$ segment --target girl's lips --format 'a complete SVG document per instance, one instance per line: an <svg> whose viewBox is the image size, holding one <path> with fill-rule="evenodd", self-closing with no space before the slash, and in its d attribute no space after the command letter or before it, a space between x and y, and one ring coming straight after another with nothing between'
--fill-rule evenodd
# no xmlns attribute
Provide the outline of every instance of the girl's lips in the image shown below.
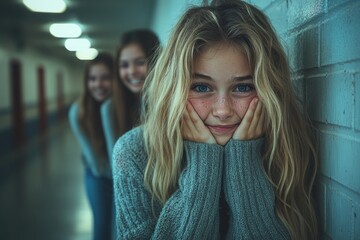
<svg viewBox="0 0 360 240"><path fill-rule="evenodd" d="M144 83L144 80L138 79L129 79L128 82L133 85L139 85Z"/></svg>
<svg viewBox="0 0 360 240"><path fill-rule="evenodd" d="M235 131L238 126L238 124L233 124L235 125L207 125L207 126L213 134L220 135L232 133Z"/></svg>

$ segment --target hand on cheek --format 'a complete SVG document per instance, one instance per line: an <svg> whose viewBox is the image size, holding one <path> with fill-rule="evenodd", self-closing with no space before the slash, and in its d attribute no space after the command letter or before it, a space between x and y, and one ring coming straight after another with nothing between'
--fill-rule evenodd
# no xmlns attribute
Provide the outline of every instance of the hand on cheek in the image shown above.
<svg viewBox="0 0 360 240"><path fill-rule="evenodd" d="M260 137L264 134L265 130L264 126L265 110L262 103L261 102L256 96L250 103L247 111L239 126L236 130L233 135L233 139L242 140L248 140L255 139Z"/></svg>
<svg viewBox="0 0 360 240"><path fill-rule="evenodd" d="M214 138L209 129L205 126L203 122L195 111L191 104L187 101L182 123L182 134L184 139L196 142L208 143L212 144L216 142Z"/></svg>

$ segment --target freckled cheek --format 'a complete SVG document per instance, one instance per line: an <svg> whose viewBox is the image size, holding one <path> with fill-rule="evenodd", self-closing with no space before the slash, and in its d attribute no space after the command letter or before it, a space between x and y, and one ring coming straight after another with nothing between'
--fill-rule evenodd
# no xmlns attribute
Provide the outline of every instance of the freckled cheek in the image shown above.
<svg viewBox="0 0 360 240"><path fill-rule="evenodd" d="M141 67L141 72L144 77L146 77L148 73L148 68L146 64L145 66Z"/></svg>
<svg viewBox="0 0 360 240"><path fill-rule="evenodd" d="M95 84L94 84L90 81L88 81L87 86L88 90L91 91L95 88Z"/></svg>
<svg viewBox="0 0 360 240"><path fill-rule="evenodd" d="M189 102L190 102L194 109L202 120L204 121L207 117L211 108L213 101L212 100L208 100L192 99L188 98Z"/></svg>
<svg viewBox="0 0 360 240"><path fill-rule="evenodd" d="M232 100L234 109L237 115L241 118L243 118L244 117L247 110L252 99L253 98L247 98L245 99L240 99Z"/></svg>

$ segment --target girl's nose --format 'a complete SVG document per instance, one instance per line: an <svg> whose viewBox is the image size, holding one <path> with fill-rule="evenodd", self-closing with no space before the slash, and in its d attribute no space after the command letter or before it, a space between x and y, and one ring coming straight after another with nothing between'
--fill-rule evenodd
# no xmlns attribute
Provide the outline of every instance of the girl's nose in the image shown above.
<svg viewBox="0 0 360 240"><path fill-rule="evenodd" d="M130 76L134 76L136 72L136 67L134 63L130 63L129 65L128 72Z"/></svg>
<svg viewBox="0 0 360 240"><path fill-rule="evenodd" d="M221 120L225 120L229 118L233 115L233 110L231 100L226 97L221 97L214 103L213 110L213 115Z"/></svg>

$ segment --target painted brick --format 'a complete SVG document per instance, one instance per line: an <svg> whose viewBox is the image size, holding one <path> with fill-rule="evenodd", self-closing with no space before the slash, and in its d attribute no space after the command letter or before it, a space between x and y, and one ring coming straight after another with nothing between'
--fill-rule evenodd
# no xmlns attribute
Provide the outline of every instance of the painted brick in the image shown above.
<svg viewBox="0 0 360 240"><path fill-rule="evenodd" d="M315 27L293 36L285 39L285 45L288 52L289 59L289 63L292 69L296 71L303 69L308 69L312 68L319 67L319 28Z"/></svg>
<svg viewBox="0 0 360 240"><path fill-rule="evenodd" d="M343 74L338 74L320 77L308 78L306 80L306 96L309 115L314 120L326 123L328 123L351 128L352 123L353 95L351 92L352 86L352 76L348 73L341 73Z"/></svg>
<svg viewBox="0 0 360 240"><path fill-rule="evenodd" d="M320 215L318 216L321 226L322 230L326 232L326 204L324 204L326 201L326 187L325 183L324 183L320 181L320 182L317 183L315 191L316 191L316 199L317 205L316 203L317 211L317 213Z"/></svg>
<svg viewBox="0 0 360 240"><path fill-rule="evenodd" d="M356 204L354 204L354 239L355 239L359 240L360 238L360 218L359 220L360 216L360 204L359 202Z"/></svg>
<svg viewBox="0 0 360 240"><path fill-rule="evenodd" d="M360 131L360 74L356 74L355 77L355 82L354 80L355 88L355 124L354 128Z"/></svg>
<svg viewBox="0 0 360 240"><path fill-rule="evenodd" d="M273 2L277 0L248 0L250 1L246 1L256 6L260 9L264 9L268 6Z"/></svg>
<svg viewBox="0 0 360 240"><path fill-rule="evenodd" d="M316 27L305 31L301 36L301 45L302 57L302 67L305 69L309 68L318 67L319 65L319 29L320 28Z"/></svg>
<svg viewBox="0 0 360 240"><path fill-rule="evenodd" d="M292 70L295 71L299 70L300 69L300 65L299 62L302 62L302 59L300 59L301 55L299 55L297 46L299 39L298 35L294 35L296 36L293 36L286 38L284 43L283 45L286 50L288 56L289 64Z"/></svg>
<svg viewBox="0 0 360 240"><path fill-rule="evenodd" d="M360 192L360 179L359 175L360 163L359 159L360 153L360 142L352 139L346 138L339 136L331 134L325 133L321 133L320 140L319 152L320 160L320 173L328 177L357 192Z"/></svg>
<svg viewBox="0 0 360 240"><path fill-rule="evenodd" d="M350 2L350 0L328 0L328 8L330 9L339 5L343 4L347 2ZM352 1L355 2L354 0Z"/></svg>
<svg viewBox="0 0 360 240"><path fill-rule="evenodd" d="M303 77L292 81L293 88L295 92L296 95L301 102L302 104L302 106L306 106L305 99L304 86L304 84L305 86Z"/></svg>
<svg viewBox="0 0 360 240"><path fill-rule="evenodd" d="M270 20L276 32L279 36L283 34L287 31L288 27L287 20L288 22L287 15L287 6L286 1L281 1L281 2L273 4L267 10L266 8L266 13Z"/></svg>
<svg viewBox="0 0 360 240"><path fill-rule="evenodd" d="M325 12L325 0L308 0L296 1L292 0L294 1L288 1L288 16L289 20L288 21L290 28L293 28L308 21L313 18Z"/></svg>
<svg viewBox="0 0 360 240"><path fill-rule="evenodd" d="M322 25L321 36L321 65L327 65L351 60L360 58L360 50L359 46L360 40L360 27L359 6L354 8L350 8L345 10L339 15L334 17L329 21Z"/></svg>
<svg viewBox="0 0 360 240"><path fill-rule="evenodd" d="M359 239L354 237L354 231L355 217L357 213L353 203L352 199L341 191L341 189L333 188L328 186L327 191L327 198L326 205L328 217L327 220L326 233L333 239Z"/></svg>

